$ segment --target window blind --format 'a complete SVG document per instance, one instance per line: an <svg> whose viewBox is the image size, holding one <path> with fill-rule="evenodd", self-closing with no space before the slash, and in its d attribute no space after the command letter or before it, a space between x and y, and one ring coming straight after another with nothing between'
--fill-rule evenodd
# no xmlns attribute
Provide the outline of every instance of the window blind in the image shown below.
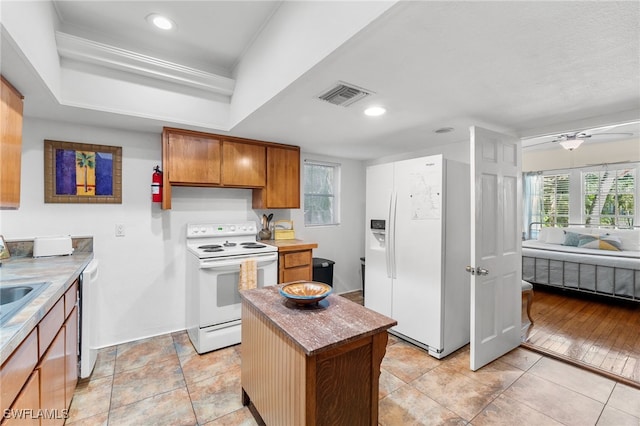
<svg viewBox="0 0 640 426"><path fill-rule="evenodd" d="M635 211L635 169L631 168L624 169L592 171L582 173L585 223L589 224L600 225L633 226L633 218Z"/></svg>
<svg viewBox="0 0 640 426"><path fill-rule="evenodd" d="M556 174L554 175L545 175L543 178L543 204L542 221L545 226L567 226L569 222L569 174Z"/></svg>

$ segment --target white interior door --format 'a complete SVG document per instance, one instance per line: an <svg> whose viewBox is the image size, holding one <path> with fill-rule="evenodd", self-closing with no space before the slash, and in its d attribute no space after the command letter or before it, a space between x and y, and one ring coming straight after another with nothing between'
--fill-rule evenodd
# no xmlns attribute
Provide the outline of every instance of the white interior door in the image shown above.
<svg viewBox="0 0 640 426"><path fill-rule="evenodd" d="M471 215L471 307L470 368L474 371L518 346L520 342L521 302L521 226L520 222L521 200L521 148L516 138L476 127L471 127L471 202L473 207Z"/></svg>

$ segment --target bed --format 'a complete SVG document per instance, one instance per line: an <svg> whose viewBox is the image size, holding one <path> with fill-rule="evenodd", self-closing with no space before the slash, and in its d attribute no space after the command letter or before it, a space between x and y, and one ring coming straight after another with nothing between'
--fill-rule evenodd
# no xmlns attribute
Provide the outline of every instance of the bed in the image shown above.
<svg viewBox="0 0 640 426"><path fill-rule="evenodd" d="M548 227L541 228L536 239L522 241L522 268L523 280L533 283L556 287L581 292L640 302L640 229L591 228L583 226L572 226L564 228Z"/></svg>

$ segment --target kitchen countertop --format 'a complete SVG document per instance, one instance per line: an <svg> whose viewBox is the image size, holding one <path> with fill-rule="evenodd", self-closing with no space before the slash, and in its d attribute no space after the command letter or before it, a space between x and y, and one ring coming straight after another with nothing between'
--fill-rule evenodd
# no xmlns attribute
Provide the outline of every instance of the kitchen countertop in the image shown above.
<svg viewBox="0 0 640 426"><path fill-rule="evenodd" d="M279 252L306 250L313 249L318 247L318 243L307 242L297 239L291 239L289 240L263 240L259 241L259 242L271 245L277 247Z"/></svg>
<svg viewBox="0 0 640 426"><path fill-rule="evenodd" d="M265 318L284 333L309 356L340 346L367 336L376 334L397 324L397 321L362 306L338 295L331 294L316 305L310 305L300 306L282 296L278 290L284 285L278 285L255 289L241 291L241 298L263 314Z"/></svg>
<svg viewBox="0 0 640 426"><path fill-rule="evenodd" d="M93 258L93 252L76 252L71 255L40 258L24 257L12 258L3 260L0 269L0 284L7 285L35 282L50 282L49 286L40 294L26 305L8 321L0 327L0 364L4 363L11 354L36 326L43 317L73 283Z"/></svg>

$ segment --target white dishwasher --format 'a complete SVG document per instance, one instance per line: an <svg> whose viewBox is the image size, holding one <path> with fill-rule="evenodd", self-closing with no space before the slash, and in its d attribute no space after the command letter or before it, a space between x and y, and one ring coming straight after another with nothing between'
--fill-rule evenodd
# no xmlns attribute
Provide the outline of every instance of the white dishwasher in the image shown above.
<svg viewBox="0 0 640 426"><path fill-rule="evenodd" d="M80 277L80 308L79 331L80 346L79 377L86 378L90 376L96 362L98 352L95 346L95 337L97 313L97 304L96 299L98 280L98 260L94 258L87 266L82 273Z"/></svg>

